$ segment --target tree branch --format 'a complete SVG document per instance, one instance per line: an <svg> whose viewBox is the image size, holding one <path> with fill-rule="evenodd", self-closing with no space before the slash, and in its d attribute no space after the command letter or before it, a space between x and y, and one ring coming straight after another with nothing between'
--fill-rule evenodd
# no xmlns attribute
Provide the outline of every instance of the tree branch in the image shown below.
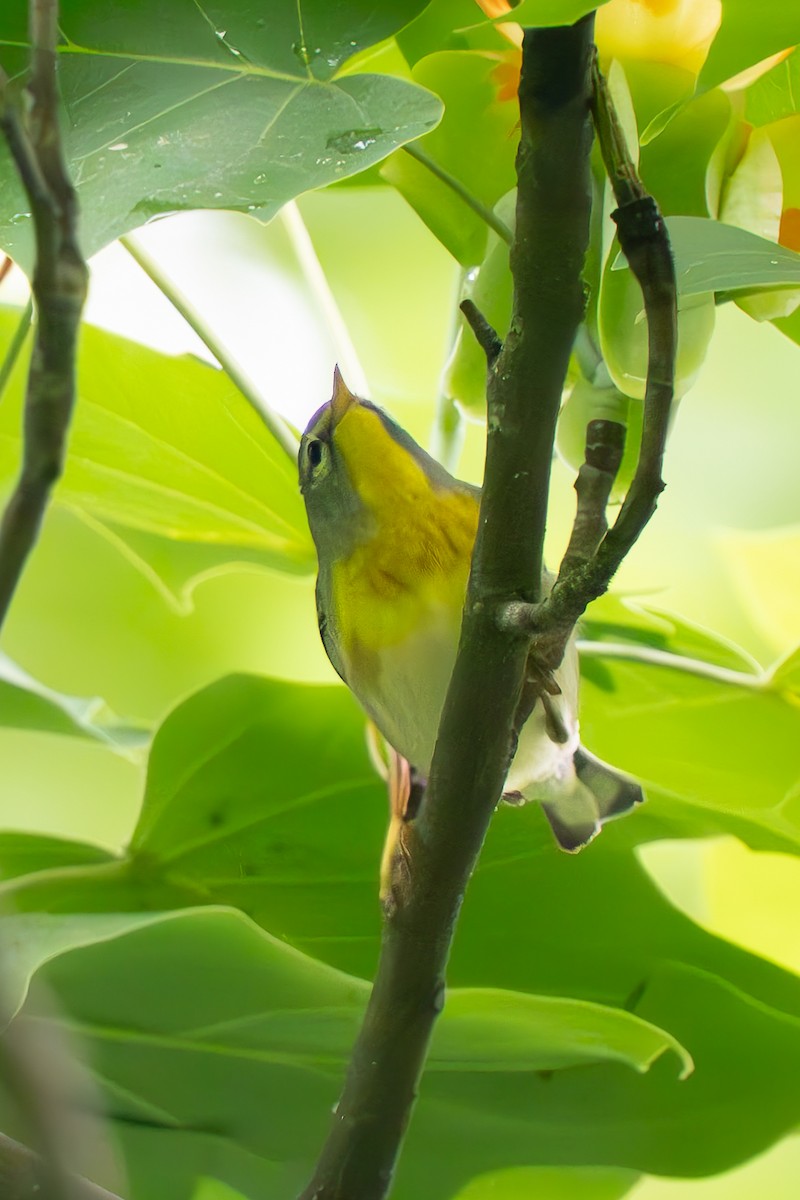
<svg viewBox="0 0 800 1200"><path fill-rule="evenodd" d="M54 1200L52 1189L45 1191L45 1167L42 1159L25 1146L0 1133L0 1196L5 1200ZM72 1176L59 1194L66 1200L121 1200L116 1195L78 1176Z"/></svg>
<svg viewBox="0 0 800 1200"><path fill-rule="evenodd" d="M23 462L19 477L0 524L0 627L4 620L27 559L35 543L52 488L62 472L66 439L75 397L75 365L77 334L89 276L77 243L77 200L64 160L58 123L58 96L56 80L57 0L30 0L32 53L31 76L27 91L32 101L26 122L4 94L0 125L30 202L36 238L36 264L31 285L38 315L25 401Z"/></svg>
<svg viewBox="0 0 800 1200"><path fill-rule="evenodd" d="M601 532L605 517L599 520L600 493L580 499L572 539L552 591L544 604L502 609L498 620L505 629L515 624L533 635L532 653L543 671L552 671L559 665L572 630L589 603L604 593L616 571L654 513L664 483L661 474L673 394L677 340L677 288L667 229L654 200L645 190L638 177L604 79L595 60L592 67L593 81L592 113L603 158L619 207L612 215L618 227L620 245L641 288L648 327L648 364L640 455L634 477L614 525L603 536L594 552L587 556L584 547ZM587 528L587 503L595 510ZM576 538L581 550L575 554Z"/></svg>
<svg viewBox="0 0 800 1200"><path fill-rule="evenodd" d="M531 602L539 599L549 476L555 424L571 348L583 310L581 272L589 230L590 73L593 21L589 16L573 27L526 31L520 89L521 138L517 161L519 184L516 230L511 257L516 292L510 332L488 373L489 414L485 484L458 656L442 717L427 796L419 817L407 830L412 859L413 884L386 921L376 980L329 1135L303 1200L377 1200L386 1195L399 1149L412 1109L435 1018L443 1006L445 968L463 894L502 789L512 749L514 719L528 656L528 638L500 631L495 616L499 603L518 598Z"/></svg>

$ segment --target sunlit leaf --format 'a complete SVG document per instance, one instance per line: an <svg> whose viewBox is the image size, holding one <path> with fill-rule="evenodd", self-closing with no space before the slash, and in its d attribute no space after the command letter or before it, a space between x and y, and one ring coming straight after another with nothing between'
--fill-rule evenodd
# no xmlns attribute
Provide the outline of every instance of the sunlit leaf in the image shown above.
<svg viewBox="0 0 800 1200"><path fill-rule="evenodd" d="M700 86L707 89L726 80L775 53L796 44L800 38L800 22L795 8L781 0L766 0L756 5L750 0L723 0L721 25L699 77Z"/></svg>
<svg viewBox="0 0 800 1200"><path fill-rule="evenodd" d="M762 76L749 86L745 94L745 114L748 121L755 126L765 125L797 113L800 108L800 52L796 51L783 59Z"/></svg>
<svg viewBox="0 0 800 1200"><path fill-rule="evenodd" d="M297 483L296 468L250 406L222 372L189 357L174 358L88 326L83 333L79 366L78 400L70 438L66 471L55 498L100 520L188 542L226 548L229 559L238 547L257 555L262 564L300 572L311 570L314 557ZM0 412L0 473L9 477L15 470L20 455L19 416L25 374L20 364Z"/></svg>
<svg viewBox="0 0 800 1200"><path fill-rule="evenodd" d="M58 692L31 676L5 655L0 652L0 726L94 739L125 753L148 742L149 734L145 727L121 722L98 697L89 699L68 696Z"/></svg>
<svg viewBox="0 0 800 1200"><path fill-rule="evenodd" d="M26 936L29 963L39 962L42 980L66 1004L70 1027L79 1030L116 1121L160 1119L164 1155L170 1152L171 1131L216 1129L221 1140L261 1156L289 1172L311 1168L321 1130L329 1112L369 990L368 984L309 959L260 931L238 913L207 908L183 914L128 919L116 941L108 918L82 918L82 929L66 919L61 956L56 961L57 919L41 938L29 918L7 918L7 940ZM420 1106L421 1127L447 1144L454 1136L449 1095L457 1083L465 1088L462 1119L473 1123L487 1110L498 1085L518 1077L533 1083L539 1070L568 1066L585 1071L604 1061L634 1075L666 1050L675 1050L687 1065L683 1051L666 1034L624 1011L550 998L455 990L438 1025L429 1063L431 1082L441 1076L443 1099L424 1094ZM491 1138L485 1135L464 1159L447 1153L433 1170L443 1195L477 1171L495 1166ZM501 1116L503 1140L527 1161L528 1122ZM404 1170L419 1176L426 1168L423 1148L411 1152ZM178 1195L195 1176L214 1168L200 1155ZM664 1075L682 1089L674 1056ZM38 1021L36 999L32 996L22 1019ZM284 1177L258 1195L277 1198ZM225 988L205 986L208 979L225 979ZM400 1185L399 1196L414 1194L409 1185Z"/></svg>

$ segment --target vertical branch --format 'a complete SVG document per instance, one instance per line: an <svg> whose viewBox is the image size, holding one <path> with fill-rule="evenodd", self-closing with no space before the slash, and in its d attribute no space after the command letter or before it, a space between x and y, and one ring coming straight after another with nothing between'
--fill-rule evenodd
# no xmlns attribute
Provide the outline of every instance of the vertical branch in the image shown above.
<svg viewBox="0 0 800 1200"><path fill-rule="evenodd" d="M30 82L27 89L32 104L25 119L4 95L0 126L29 199L36 237L36 262L32 283L37 322L25 400L23 461L20 474L0 524L0 627L4 620L26 562L35 543L52 488L62 472L66 441L75 395L75 363L78 328L87 288L88 272L77 242L77 200L64 159L58 121L58 94L56 78L57 0L30 0L32 54ZM0 88L7 81L0 75Z"/></svg>
<svg viewBox="0 0 800 1200"><path fill-rule="evenodd" d="M503 785L512 748L514 720L528 653L527 637L501 628L496 619L498 602L538 598L553 436L569 355L584 307L580 274L588 239L590 195L589 156L591 133L589 110L593 18L587 17L571 28L526 31L520 92L521 140L518 158L519 200L512 260L516 296L511 331L500 352L487 326L482 333L493 356L489 374L489 424L485 484L458 656L442 717L426 800L418 819L408 827L412 886L387 916L376 979L339 1103L313 1178L301 1200L381 1200L389 1190L394 1166L411 1114L433 1027L444 1001L445 969L462 899Z"/></svg>

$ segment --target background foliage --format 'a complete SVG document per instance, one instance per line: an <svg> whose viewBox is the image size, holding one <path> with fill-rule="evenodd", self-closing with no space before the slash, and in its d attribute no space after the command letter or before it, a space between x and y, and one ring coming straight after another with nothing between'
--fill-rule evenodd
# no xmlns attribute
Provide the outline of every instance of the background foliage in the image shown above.
<svg viewBox="0 0 800 1200"><path fill-rule="evenodd" d="M800 340L800 123L796 49L754 76L725 81L800 40L800 20L785 3L660 4L614 0L598 15L598 41L647 182L670 220L681 292L681 406L673 434L663 505L611 596L595 604L584 625L582 729L589 748L643 778L649 802L574 860L557 852L539 811L499 811L465 907L452 962L450 994L393 1194L466 1200L661 1198L791 1194L800 1043L797 847L800 843L798 569L796 340ZM287 1197L304 1182L319 1146L374 967L379 933L376 878L386 802L366 754L362 716L323 660L313 616L313 554L290 459L225 373L192 356L173 357L115 334L99 300L81 346L80 393L66 474L8 625L0 667L2 999L10 1039L57 1028L87 1065L62 1083L78 1124L74 1165L137 1200ZM513 175L517 41L513 22L490 23L471 0L383 3L161 4L63 0L61 72L68 153L80 192L87 252L163 213L212 208L245 215L171 218L141 235L165 290L180 271L201 312L223 294L209 338L237 347L237 325L255 322L260 360L247 363L264 406L299 423L325 398L333 356L418 436L459 459L460 473L479 479L482 432L478 417L483 368L453 317L461 288L474 288L498 325L507 319L509 282L503 241L441 174L507 222ZM572 469L587 415L611 408L628 419L633 450L643 374L641 307L597 195L587 336L562 413L548 545L555 561L570 521ZM6 157L0 165L0 239L22 266L30 266L29 216ZM25 353L7 379L0 407L0 488L8 490L17 464ZM11 74L26 62L24 5L0 15L0 59ZM512 16L535 23L574 20L589 4L527 0ZM11 1094L0 1094L0 1127L25 1141L26 1125ZM10 347L23 316L6 287L0 345ZM125 1184L102 1146L109 1137L122 1158ZM225 314L246 276L257 289ZM288 356L285 309L297 328Z"/></svg>

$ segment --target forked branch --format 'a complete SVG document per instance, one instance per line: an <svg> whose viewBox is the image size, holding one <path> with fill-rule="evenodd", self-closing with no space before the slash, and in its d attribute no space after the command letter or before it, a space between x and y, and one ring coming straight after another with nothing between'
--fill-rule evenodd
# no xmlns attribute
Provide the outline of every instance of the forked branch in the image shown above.
<svg viewBox="0 0 800 1200"><path fill-rule="evenodd" d="M0 628L6 615L28 557L36 541L52 488L62 472L67 434L75 398L75 364L77 335L89 277L77 240L77 200L64 160L58 118L58 94L56 78L57 0L32 0L30 7L32 53L30 80L25 90L31 103L24 109L11 98L5 75L0 70L0 125L29 200L36 238L36 261L32 283L36 309L36 327L25 400L23 460L19 477L0 523Z"/></svg>

